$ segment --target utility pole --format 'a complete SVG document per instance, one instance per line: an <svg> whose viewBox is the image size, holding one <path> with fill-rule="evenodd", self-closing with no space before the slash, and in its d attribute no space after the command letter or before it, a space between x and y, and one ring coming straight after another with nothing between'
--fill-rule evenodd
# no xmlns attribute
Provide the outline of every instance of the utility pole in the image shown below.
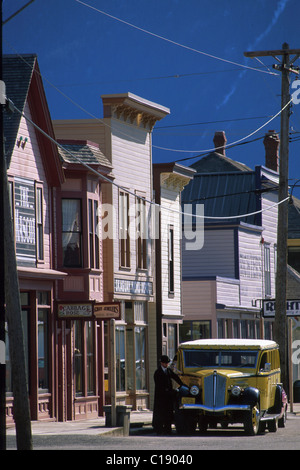
<svg viewBox="0 0 300 470"><path fill-rule="evenodd" d="M5 336L5 265L4 226L4 167L4 143L3 120L3 110L5 102L2 96L0 102L0 220L2 225L0 231L0 450L6 450L6 394L6 359ZM3 81L2 56L2 10L3 0L0 0L0 26L1 30L0 35L0 82L2 87ZM1 91L4 91L3 86Z"/></svg>
<svg viewBox="0 0 300 470"><path fill-rule="evenodd" d="M287 393L289 389L288 370L287 318L286 313L287 258L288 222L288 200L278 205L277 249L276 297L274 336L275 341L279 344L280 354L282 383ZM289 80L290 72L298 73L297 69L293 67L294 61L300 56L300 49L289 49L288 44L284 43L281 50L275 50L251 52L245 52L244 56L253 58L256 57L273 56L278 63L272 66L277 70L281 71L282 75L281 94L281 110L280 153L279 179L278 202L282 201L288 197L289 141L289 126L290 104ZM276 56L282 56L281 62ZM291 60L290 55L295 55Z"/></svg>

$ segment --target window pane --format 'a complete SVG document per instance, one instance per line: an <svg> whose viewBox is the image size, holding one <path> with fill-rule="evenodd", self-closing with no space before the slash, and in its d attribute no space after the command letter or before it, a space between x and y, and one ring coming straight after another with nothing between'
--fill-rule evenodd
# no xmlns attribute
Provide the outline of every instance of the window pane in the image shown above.
<svg viewBox="0 0 300 470"><path fill-rule="evenodd" d="M99 223L98 206L98 202L96 201L94 201L94 227L95 247L95 268L98 269L100 268L100 254L99 249L100 251L99 240Z"/></svg>
<svg viewBox="0 0 300 470"><path fill-rule="evenodd" d="M169 292L172 293L174 292L174 230L172 226L169 230Z"/></svg>
<svg viewBox="0 0 300 470"><path fill-rule="evenodd" d="M75 390L76 396L81 396L83 393L83 360L82 337L82 321L74 321L75 333L75 347L74 356L75 378Z"/></svg>
<svg viewBox="0 0 300 470"><path fill-rule="evenodd" d="M87 359L87 391L88 395L95 394L95 387L94 364L94 333L93 322L86 322L86 337Z"/></svg>
<svg viewBox="0 0 300 470"><path fill-rule="evenodd" d="M173 359L176 353L177 347L177 325L175 324L168 324L168 354L171 359Z"/></svg>
<svg viewBox="0 0 300 470"><path fill-rule="evenodd" d="M91 200L88 201L89 207L89 242L90 262L90 268L94 268L94 255L93 228L93 201Z"/></svg>
<svg viewBox="0 0 300 470"><path fill-rule="evenodd" d="M62 237L63 259L63 264L67 267L81 267L81 201L78 199L62 199Z"/></svg>
<svg viewBox="0 0 300 470"><path fill-rule="evenodd" d="M39 391L48 391L49 387L49 373L48 341L48 309L38 309L38 375Z"/></svg>
<svg viewBox="0 0 300 470"><path fill-rule="evenodd" d="M117 326L115 335L116 339L116 387L117 391L125 391L125 328L121 326Z"/></svg>
<svg viewBox="0 0 300 470"><path fill-rule="evenodd" d="M127 390L132 391L135 389L135 368L136 366L134 358L134 332L133 327L127 327L126 332L126 362L127 384Z"/></svg>
<svg viewBox="0 0 300 470"><path fill-rule="evenodd" d="M136 390L146 390L146 369L145 346L145 328L141 327L135 327L135 356L136 378Z"/></svg>

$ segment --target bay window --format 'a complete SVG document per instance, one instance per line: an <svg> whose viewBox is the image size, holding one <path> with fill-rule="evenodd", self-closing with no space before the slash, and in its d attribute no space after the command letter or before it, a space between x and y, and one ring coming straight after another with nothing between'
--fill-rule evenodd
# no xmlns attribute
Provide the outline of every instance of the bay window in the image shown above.
<svg viewBox="0 0 300 470"><path fill-rule="evenodd" d="M81 199L62 199L62 238L63 260L63 265L66 267L82 267L82 232Z"/></svg>

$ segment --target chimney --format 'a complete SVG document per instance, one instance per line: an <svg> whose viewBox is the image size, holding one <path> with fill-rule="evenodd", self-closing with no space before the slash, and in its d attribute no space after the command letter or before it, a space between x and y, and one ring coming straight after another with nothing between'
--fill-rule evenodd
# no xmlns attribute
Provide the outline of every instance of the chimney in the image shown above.
<svg viewBox="0 0 300 470"><path fill-rule="evenodd" d="M220 154L224 156L225 156L225 148L227 141L224 131L216 131L215 134L213 141L215 146L215 151Z"/></svg>
<svg viewBox="0 0 300 470"><path fill-rule="evenodd" d="M279 148L280 140L278 135L274 130L270 130L265 136L264 140L265 152L265 166L270 169L274 171L278 172L279 168Z"/></svg>

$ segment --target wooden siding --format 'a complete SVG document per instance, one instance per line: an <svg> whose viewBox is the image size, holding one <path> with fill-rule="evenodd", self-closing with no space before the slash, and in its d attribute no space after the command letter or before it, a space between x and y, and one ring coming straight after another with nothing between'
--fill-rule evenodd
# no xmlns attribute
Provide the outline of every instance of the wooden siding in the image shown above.
<svg viewBox="0 0 300 470"><path fill-rule="evenodd" d="M216 280L216 303L235 307L240 304L240 281L232 279L221 278L217 277Z"/></svg>
<svg viewBox="0 0 300 470"><path fill-rule="evenodd" d="M263 250L263 246L261 242L261 233L256 231L252 231L245 229L240 229L238 238L239 248L239 267L241 306L246 307L251 307L253 300L262 298L263 292L263 283L264 279L263 272L263 258L264 254Z"/></svg>
<svg viewBox="0 0 300 470"><path fill-rule="evenodd" d="M85 119L81 120L53 120L53 126L54 130L56 139L67 140L87 140L98 144L101 150L105 153L105 126L100 120L98 121L95 119Z"/></svg>
<svg viewBox="0 0 300 470"><path fill-rule="evenodd" d="M161 285L162 307L162 311L163 315L181 315L181 238L182 234L180 221L182 217L177 213L181 210L180 205L180 196L178 193L178 189L172 190L172 188L162 187L161 190L161 206L168 209L161 209L161 263L162 281ZM169 231L171 225L174 231L174 297L169 296L169 255Z"/></svg>
<svg viewBox="0 0 300 470"><path fill-rule="evenodd" d="M182 286L182 301L184 320L198 320L202 319L209 320L214 320L216 317L216 282L214 281L183 281Z"/></svg>
<svg viewBox="0 0 300 470"><path fill-rule="evenodd" d="M267 207L275 206L269 210L262 213L262 224L264 228L262 235L264 239L264 242L270 244L270 251L271 273L271 297L275 298L275 287L276 281L275 279L276 275L275 271L276 267L277 245L277 233L278 211L278 206L273 204L277 204L278 198L277 192L272 192L263 195L262 200L262 208L264 209Z"/></svg>
<svg viewBox="0 0 300 470"><path fill-rule="evenodd" d="M50 248L51 238L50 228L51 212L50 191L48 186L41 155L34 126L27 121L24 117L22 117L20 123L19 131L17 137L17 141L12 156L10 167L8 170L8 176L19 177L25 178L29 180L43 183L43 212L44 234L44 261L42 267L45 268L51 268L51 246ZM28 140L23 148L17 144L18 140L22 135L23 143L26 137ZM25 115L31 118L30 108L27 103L25 106Z"/></svg>
<svg viewBox="0 0 300 470"><path fill-rule="evenodd" d="M185 245L185 239L183 239L183 262L182 266L183 272L183 279L191 278L215 276L220 276L224 277L235 278L235 256L234 233L234 229L222 230L212 230L206 229L204 235L204 244L202 250L186 250Z"/></svg>
<svg viewBox="0 0 300 470"><path fill-rule="evenodd" d="M111 156L108 157L112 163L116 183L120 186L130 191L129 198L129 206L134 209L135 200L134 193L144 196L147 200L151 199L152 181L151 145L149 132L145 129L115 119L111 119ZM130 269L125 271L120 267L119 258L119 240L117 235L114 239L114 272L126 277L134 276L136 279L137 269L137 263L136 240L130 239ZM151 243L149 239L147 245L148 250L148 270L144 271L138 271L138 276L142 279L152 275L152 262L149 258L151 254ZM113 206L117 211L117 219L116 234L119 234L118 216L119 194L119 188L113 185ZM135 232L135 216L130 216L130 226ZM146 208L149 209L149 204L146 204Z"/></svg>

